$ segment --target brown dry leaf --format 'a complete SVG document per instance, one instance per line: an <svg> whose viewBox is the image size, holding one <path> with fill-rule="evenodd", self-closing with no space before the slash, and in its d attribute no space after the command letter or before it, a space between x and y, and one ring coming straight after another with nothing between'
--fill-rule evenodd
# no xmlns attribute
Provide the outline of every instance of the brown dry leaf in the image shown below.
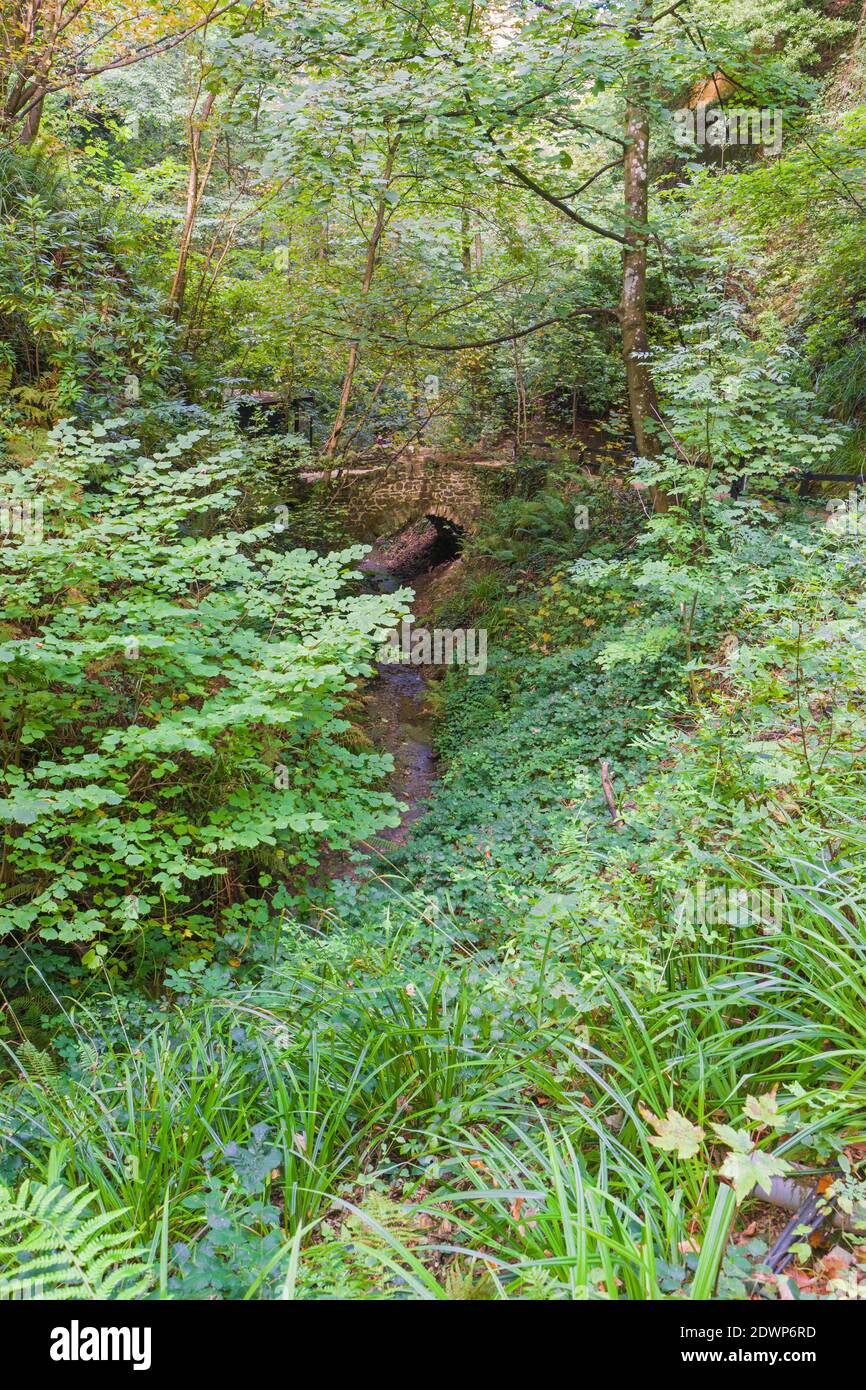
<svg viewBox="0 0 866 1390"><path fill-rule="evenodd" d="M816 1263L816 1272L826 1279L836 1279L842 1276L847 1269L854 1263L854 1256L847 1250L837 1244Z"/></svg>

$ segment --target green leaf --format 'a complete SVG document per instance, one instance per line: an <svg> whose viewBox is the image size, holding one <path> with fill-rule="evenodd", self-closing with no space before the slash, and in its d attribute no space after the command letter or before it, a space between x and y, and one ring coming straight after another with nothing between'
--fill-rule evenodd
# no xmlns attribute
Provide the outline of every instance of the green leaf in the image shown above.
<svg viewBox="0 0 866 1390"><path fill-rule="evenodd" d="M750 1154L732 1152L727 1156L720 1170L721 1175L731 1181L738 1203L757 1187L768 1191L774 1176L783 1176L790 1171L790 1164L772 1154L759 1150L755 1150Z"/></svg>
<svg viewBox="0 0 866 1390"><path fill-rule="evenodd" d="M640 1109L642 1115L657 1132L657 1137L651 1137L649 1142L660 1149L675 1153L680 1159L690 1159L696 1155L705 1136L704 1130L690 1121L670 1106L664 1119L660 1119L642 1105Z"/></svg>
<svg viewBox="0 0 866 1390"><path fill-rule="evenodd" d="M727 1125L712 1124L712 1129L722 1143L736 1153L749 1154L754 1147L754 1142L749 1132L744 1130L736 1130Z"/></svg>
<svg viewBox="0 0 866 1390"><path fill-rule="evenodd" d="M778 1127L784 1124L784 1117L780 1115L776 1098L778 1088L773 1088L773 1090L760 1097L747 1096L744 1109L745 1116L761 1126L772 1127Z"/></svg>

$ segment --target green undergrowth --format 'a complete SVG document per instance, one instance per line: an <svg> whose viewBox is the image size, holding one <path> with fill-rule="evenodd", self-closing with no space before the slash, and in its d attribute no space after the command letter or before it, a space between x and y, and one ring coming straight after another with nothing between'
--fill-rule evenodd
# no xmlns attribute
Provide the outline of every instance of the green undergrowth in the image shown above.
<svg viewBox="0 0 866 1390"><path fill-rule="evenodd" d="M772 1229L753 1187L796 1166L834 1174L840 1200L855 1209L864 1113L866 926L862 816L863 675L861 558L857 541L772 512L762 538L772 563L757 583L728 556L727 596L699 627L689 671L677 598L649 585L629 535L618 558L579 539L530 571L494 560L499 587L520 624L491 644L486 675L450 674L439 700L441 778L408 843L359 858L355 877L293 895L257 934L228 929L210 951L169 968L159 1021L108 978L86 1005L42 999L35 968L5 1039L8 1081L0 1096L0 1173L10 1195L27 1179L90 1193L96 1208L130 1231L130 1269L144 1256L153 1297L527 1298L779 1297L780 1281L763 1266ZM38 1019L63 1006L64 1024L43 1046L24 1041L23 1010ZM820 1293L856 1298L861 1270L854 1252L846 1273ZM617 822L602 791L599 759L608 761ZM804 1295L814 1253L802 1247Z"/></svg>

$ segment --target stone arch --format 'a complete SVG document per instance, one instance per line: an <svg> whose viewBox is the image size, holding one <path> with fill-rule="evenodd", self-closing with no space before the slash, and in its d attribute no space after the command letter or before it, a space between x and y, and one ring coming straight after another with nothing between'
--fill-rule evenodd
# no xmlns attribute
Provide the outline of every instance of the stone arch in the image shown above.
<svg viewBox="0 0 866 1390"><path fill-rule="evenodd" d="M359 541L372 542L383 536L394 534L426 514L422 509L419 513L417 506L411 502L396 504L383 503L381 499L371 500L368 504L363 501L357 508L350 503L349 522L353 534Z"/></svg>
<svg viewBox="0 0 866 1390"><path fill-rule="evenodd" d="M368 542L389 535L427 516L440 519L469 534L474 530L485 498L501 491L506 475L493 471L490 465L457 465L412 459L402 468L389 468L379 465L337 471L338 493L346 506L349 531L358 540ZM307 475L312 483L323 475Z"/></svg>
<svg viewBox="0 0 866 1390"><path fill-rule="evenodd" d="M350 499L350 524L360 540L372 540L384 535L390 535L415 522L428 518L450 524L463 533L471 532L475 528L476 509L456 506L451 502L431 497L405 497L393 501L374 494L371 498Z"/></svg>
<svg viewBox="0 0 866 1390"><path fill-rule="evenodd" d="M440 520L458 528L462 533L474 529L474 518L468 518L463 510L459 510L449 504L442 505L435 502L420 514L435 522Z"/></svg>

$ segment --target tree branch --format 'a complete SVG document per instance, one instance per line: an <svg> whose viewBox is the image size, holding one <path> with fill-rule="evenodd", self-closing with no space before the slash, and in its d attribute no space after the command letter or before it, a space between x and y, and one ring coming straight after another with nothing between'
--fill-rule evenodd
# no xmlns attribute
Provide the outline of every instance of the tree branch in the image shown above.
<svg viewBox="0 0 866 1390"><path fill-rule="evenodd" d="M626 237L580 216L563 200L546 189L518 166L509 161L503 152L497 145L491 134L489 137L496 153L510 173L525 187L556 208L575 223L596 234L619 243L625 247L630 243Z"/></svg>
<svg viewBox="0 0 866 1390"><path fill-rule="evenodd" d="M151 57L159 56L169 51L212 22L237 6L242 0L230 0L221 7L210 11L204 19L176 34L157 41L93 68L78 72L65 79L41 87L28 105L14 113L14 119L24 119L34 107L48 95L93 78L105 72L132 65ZM250 0L248 8L253 8L258 0Z"/></svg>
<svg viewBox="0 0 866 1390"><path fill-rule="evenodd" d="M439 343L418 341L382 333L374 335L379 341L398 344L403 347L411 347L433 352L455 352L493 346L511 342L515 339L522 338L553 324L565 322L574 317L591 316L618 318L618 313L615 308L602 306L587 306L563 315L556 315L519 330L510 330L502 334L482 340L463 342ZM318 330L328 336L345 340L348 335L340 334L321 326L317 326Z"/></svg>

